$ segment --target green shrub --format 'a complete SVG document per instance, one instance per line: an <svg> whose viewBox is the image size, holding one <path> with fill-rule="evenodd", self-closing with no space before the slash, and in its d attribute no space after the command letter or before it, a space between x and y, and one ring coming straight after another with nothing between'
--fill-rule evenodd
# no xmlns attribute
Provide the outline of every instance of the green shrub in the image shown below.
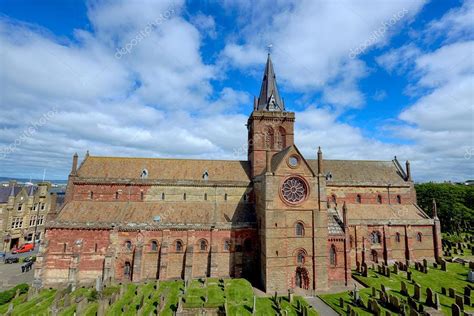
<svg viewBox="0 0 474 316"><path fill-rule="evenodd" d="M15 286L15 287L0 293L0 305L4 305L4 304L8 303L14 298L17 291L18 289L20 294L24 294L24 293L28 292L29 287L28 284L23 284L25 283Z"/></svg>

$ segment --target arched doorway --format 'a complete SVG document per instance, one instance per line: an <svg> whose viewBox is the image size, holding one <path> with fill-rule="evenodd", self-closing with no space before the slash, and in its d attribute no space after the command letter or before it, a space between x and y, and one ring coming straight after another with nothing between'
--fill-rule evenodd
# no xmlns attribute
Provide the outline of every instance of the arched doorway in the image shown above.
<svg viewBox="0 0 474 316"><path fill-rule="evenodd" d="M309 289L309 280L308 271L303 267L298 267L296 268L295 279L295 286L303 289Z"/></svg>

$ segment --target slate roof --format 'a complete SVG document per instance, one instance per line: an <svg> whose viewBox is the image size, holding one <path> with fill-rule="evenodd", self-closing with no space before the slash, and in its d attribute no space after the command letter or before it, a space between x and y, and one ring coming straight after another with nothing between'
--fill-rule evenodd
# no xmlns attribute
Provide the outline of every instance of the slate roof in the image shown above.
<svg viewBox="0 0 474 316"><path fill-rule="evenodd" d="M211 226L214 223L227 223L231 224L244 223L255 223L255 212L246 205L228 202L216 204L210 201L194 201L191 203L170 201L148 202L111 202L89 201L71 201L64 206L58 216L54 226L68 226L75 225L83 227L86 226L93 226L109 227L113 225L118 226L129 226L145 224L150 225L177 225L198 224ZM159 222L154 220L157 215L161 218Z"/></svg>
<svg viewBox="0 0 474 316"><path fill-rule="evenodd" d="M261 87L259 96L258 101L257 110L262 111L285 111L284 103L281 98L278 90L276 81L276 77L270 55L269 53L268 56ZM273 97L275 103L274 105L270 104L270 99Z"/></svg>
<svg viewBox="0 0 474 316"><path fill-rule="evenodd" d="M325 175L329 173L333 176L326 182L329 184L358 184L360 185L369 184L388 185L386 184L399 185L405 185L407 184L393 161L376 161L354 160L323 160L323 170ZM315 173L317 171L317 160L313 159L314 160L306 160Z"/></svg>
<svg viewBox="0 0 474 316"><path fill-rule="evenodd" d="M12 189L11 185L6 187L0 187L0 203L7 203L8 201L8 197L10 196ZM14 196L15 196L21 191L22 187L18 186L15 186L14 189Z"/></svg>
<svg viewBox="0 0 474 316"><path fill-rule="evenodd" d="M148 173L147 179L172 180L203 180L203 175L206 170L208 173L208 180L213 181L227 181L250 182L250 177L249 164L247 161L205 160L183 159L143 158L103 157L89 156L83 163L78 171L78 176L86 178L133 179L140 179L143 170L146 169Z"/></svg>
<svg viewBox="0 0 474 316"><path fill-rule="evenodd" d="M344 234L342 218L341 218L336 210L332 208L330 208L327 213L328 215L328 233L331 235L339 235Z"/></svg>
<svg viewBox="0 0 474 316"><path fill-rule="evenodd" d="M390 223L394 224L407 222L411 224L432 224L432 219L420 208L416 204L402 205L396 204L392 205L386 204L378 205L380 204L346 204L347 208L347 213L349 224L357 224L361 223L365 224L374 223Z"/></svg>

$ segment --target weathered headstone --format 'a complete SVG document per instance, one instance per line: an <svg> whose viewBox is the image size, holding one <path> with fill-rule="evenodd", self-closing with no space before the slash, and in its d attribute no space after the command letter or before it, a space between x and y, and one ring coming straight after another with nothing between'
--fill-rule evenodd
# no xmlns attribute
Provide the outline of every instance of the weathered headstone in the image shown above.
<svg viewBox="0 0 474 316"><path fill-rule="evenodd" d="M364 263L366 262L362 263L362 274L364 277L368 277L368 268L366 263Z"/></svg>
<svg viewBox="0 0 474 316"><path fill-rule="evenodd" d="M376 291L375 287L373 287L371 288L372 292L372 296L371 294L372 297L376 297Z"/></svg>
<svg viewBox="0 0 474 316"><path fill-rule="evenodd" d="M78 303L77 301L76 310L76 314L79 315L83 315L88 303L86 298L82 298Z"/></svg>
<svg viewBox="0 0 474 316"><path fill-rule="evenodd" d="M434 293L434 308L436 308L436 310L440 310L441 309L440 304L438 293Z"/></svg>
<svg viewBox="0 0 474 316"><path fill-rule="evenodd" d="M471 288L469 286L465 286L464 289L464 295L467 296L471 296Z"/></svg>
<svg viewBox="0 0 474 316"><path fill-rule="evenodd" d="M414 286L414 299L419 301L421 297L421 286L419 284L415 283Z"/></svg>
<svg viewBox="0 0 474 316"><path fill-rule="evenodd" d="M451 288L448 288L449 297L454 298L455 296L455 289Z"/></svg>
<svg viewBox="0 0 474 316"><path fill-rule="evenodd" d="M447 263L443 258L441 261L441 270L443 271L447 271Z"/></svg>
<svg viewBox="0 0 474 316"><path fill-rule="evenodd" d="M398 265L396 264L394 264L393 268L393 272L394 274L398 274Z"/></svg>
<svg viewBox="0 0 474 316"><path fill-rule="evenodd" d="M411 271L407 271L407 280L411 281L412 279L412 272Z"/></svg>
<svg viewBox="0 0 474 316"><path fill-rule="evenodd" d="M459 306L453 303L451 306L451 315L454 316L461 316L461 310Z"/></svg>
<svg viewBox="0 0 474 316"><path fill-rule="evenodd" d="M431 288L427 288L426 291L426 305L428 306L432 306L434 305L433 290Z"/></svg>
<svg viewBox="0 0 474 316"><path fill-rule="evenodd" d="M468 280L469 282L474 283L474 270L470 270L468 273Z"/></svg>
<svg viewBox="0 0 474 316"><path fill-rule="evenodd" d="M406 295L404 296L408 295L408 292L406 284L404 281L401 281L401 291L400 291L402 295Z"/></svg>
<svg viewBox="0 0 474 316"><path fill-rule="evenodd" d="M445 287L441 287L441 291L442 295L445 295L446 297L447 293L446 288Z"/></svg>
<svg viewBox="0 0 474 316"><path fill-rule="evenodd" d="M344 308L344 301L343 297L340 297L339 300L339 307Z"/></svg>
<svg viewBox="0 0 474 316"><path fill-rule="evenodd" d="M464 306L463 297L459 295L455 295L455 300L456 306L457 304L460 308L462 312L464 310Z"/></svg>
<svg viewBox="0 0 474 316"><path fill-rule="evenodd" d="M464 305L469 306L471 306L471 297L466 295L464 295Z"/></svg>

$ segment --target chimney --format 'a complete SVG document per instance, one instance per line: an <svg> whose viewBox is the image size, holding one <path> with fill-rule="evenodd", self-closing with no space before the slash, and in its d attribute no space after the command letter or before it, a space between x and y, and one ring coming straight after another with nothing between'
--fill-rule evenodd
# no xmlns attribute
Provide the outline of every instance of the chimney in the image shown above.
<svg viewBox="0 0 474 316"><path fill-rule="evenodd" d="M318 147L317 157L318 161L318 174L323 174L323 159L322 154L321 147Z"/></svg>
<svg viewBox="0 0 474 316"><path fill-rule="evenodd" d="M70 175L74 175L73 176L77 175L77 169L78 159L78 155L76 152L73 157L73 162L71 171Z"/></svg>
<svg viewBox="0 0 474 316"><path fill-rule="evenodd" d="M266 174L271 174L271 163L272 155L270 150L267 150L266 153Z"/></svg>
<svg viewBox="0 0 474 316"><path fill-rule="evenodd" d="M411 174L410 162L407 159L406 164L406 173L407 177L406 181L412 181Z"/></svg>

